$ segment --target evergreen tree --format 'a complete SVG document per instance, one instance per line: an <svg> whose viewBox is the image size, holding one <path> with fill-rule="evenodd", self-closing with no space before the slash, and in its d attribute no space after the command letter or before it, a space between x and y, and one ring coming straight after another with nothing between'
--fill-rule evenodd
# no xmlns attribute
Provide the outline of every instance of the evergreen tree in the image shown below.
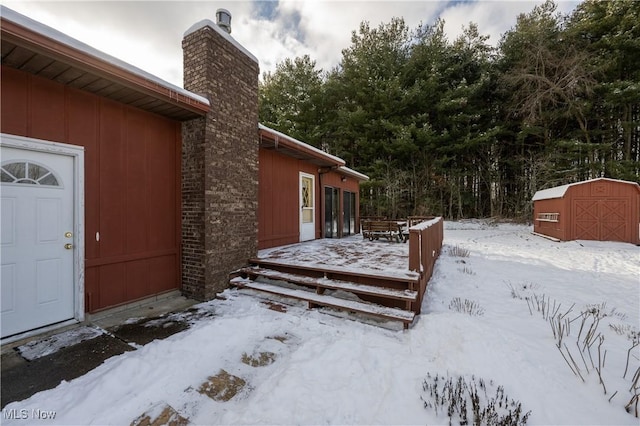
<svg viewBox="0 0 640 426"><path fill-rule="evenodd" d="M277 65L273 73L264 73L262 80L259 84L259 115L261 123L276 130L315 146L319 146L321 141L320 127L319 123L322 116L321 103L321 98L323 83L321 76L322 71L316 68L316 62L306 55L293 60L287 59Z"/></svg>
<svg viewBox="0 0 640 426"><path fill-rule="evenodd" d="M628 0L610 2L588 0L578 5L568 22L567 35L589 58L588 67L597 77L590 120L590 127L593 138L599 149L591 160L600 166L601 173L608 177L637 181L640 173L640 2Z"/></svg>
<svg viewBox="0 0 640 426"><path fill-rule="evenodd" d="M624 0L613 2L588 0L578 6L571 16L558 15L555 3L550 0L519 16L514 27L504 34L497 49L492 48L473 22L452 42L447 39L442 19L411 31L400 17L374 27L364 21L352 35L350 46L343 49L341 63L325 75L308 56L279 63L275 72L265 74L260 85L260 120L264 124L346 159L347 165L368 174L372 179L361 186L361 214L399 217L417 214L437 214L452 218L493 216L531 218L531 195L538 189L600 176L640 181L640 2Z"/></svg>

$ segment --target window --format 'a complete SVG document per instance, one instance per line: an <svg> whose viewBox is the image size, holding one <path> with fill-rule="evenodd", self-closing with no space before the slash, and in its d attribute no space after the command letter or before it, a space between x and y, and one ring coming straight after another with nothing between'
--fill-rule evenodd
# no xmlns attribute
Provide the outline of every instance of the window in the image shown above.
<svg viewBox="0 0 640 426"><path fill-rule="evenodd" d="M53 172L41 165L28 161L20 161L4 164L1 168L1 182L6 183L53 186L60 186L59 182Z"/></svg>
<svg viewBox="0 0 640 426"><path fill-rule="evenodd" d="M302 178L301 200L302 202L302 223L312 223L313 221L314 208L313 191L313 178L304 176Z"/></svg>
<svg viewBox="0 0 640 426"><path fill-rule="evenodd" d="M339 199L339 190L340 189L326 186L325 189L325 217L324 238L335 238L339 237L338 232Z"/></svg>
<svg viewBox="0 0 640 426"><path fill-rule="evenodd" d="M558 222L559 220L559 213L539 213L537 216L537 220L539 221L552 222Z"/></svg>
<svg viewBox="0 0 640 426"><path fill-rule="evenodd" d="M356 231L355 227L356 195L354 192L344 191L343 196L343 236L353 235Z"/></svg>

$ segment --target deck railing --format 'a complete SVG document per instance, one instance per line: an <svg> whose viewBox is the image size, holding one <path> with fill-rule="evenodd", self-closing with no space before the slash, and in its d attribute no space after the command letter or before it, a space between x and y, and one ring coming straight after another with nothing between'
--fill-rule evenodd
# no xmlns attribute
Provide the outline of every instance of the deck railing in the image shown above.
<svg viewBox="0 0 640 426"><path fill-rule="evenodd" d="M426 291L427 284L432 275L436 259L439 257L441 251L443 239L443 221L442 217L438 217L422 222L409 228L409 269L420 274L420 282L418 292L418 298L411 310L418 314L420 313L423 297Z"/></svg>

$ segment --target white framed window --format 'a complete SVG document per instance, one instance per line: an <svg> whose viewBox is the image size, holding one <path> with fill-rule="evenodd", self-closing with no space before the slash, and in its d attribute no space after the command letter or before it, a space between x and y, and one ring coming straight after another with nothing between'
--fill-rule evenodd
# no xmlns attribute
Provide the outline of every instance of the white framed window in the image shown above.
<svg viewBox="0 0 640 426"><path fill-rule="evenodd" d="M559 220L559 213L538 213L536 220L540 221L551 222L558 222Z"/></svg>

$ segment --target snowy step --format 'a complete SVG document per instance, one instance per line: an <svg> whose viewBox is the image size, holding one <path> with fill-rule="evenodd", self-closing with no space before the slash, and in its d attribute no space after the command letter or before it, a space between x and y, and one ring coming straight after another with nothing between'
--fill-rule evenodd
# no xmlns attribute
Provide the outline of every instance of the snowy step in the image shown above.
<svg viewBox="0 0 640 426"><path fill-rule="evenodd" d="M229 282L237 287L251 289L265 292L276 295L307 301L311 307L318 305L349 311L371 315L391 320L402 321L406 329L415 317L415 312L400 309L387 307L348 300L318 294L307 291L287 288L269 284L254 281L247 278L235 277Z"/></svg>
<svg viewBox="0 0 640 426"><path fill-rule="evenodd" d="M303 265L281 260L253 258L249 260L249 263L261 266L270 267L284 267L301 270L320 272L324 274L328 277L339 275L344 276L363 277L373 279L378 281L401 282L418 285L420 278L420 274L409 270L403 271L390 271L369 269L369 272L364 272L361 268L357 269L334 265L327 266L321 265Z"/></svg>
<svg viewBox="0 0 640 426"><path fill-rule="evenodd" d="M257 267L248 267L240 270L240 272L251 277L255 277L260 276L274 280L284 281L295 284L313 286L325 289L334 290L341 290L353 293L407 301L412 302L416 301L418 293L412 290L404 290L354 283L349 281L345 281L326 278L317 278L298 275Z"/></svg>

